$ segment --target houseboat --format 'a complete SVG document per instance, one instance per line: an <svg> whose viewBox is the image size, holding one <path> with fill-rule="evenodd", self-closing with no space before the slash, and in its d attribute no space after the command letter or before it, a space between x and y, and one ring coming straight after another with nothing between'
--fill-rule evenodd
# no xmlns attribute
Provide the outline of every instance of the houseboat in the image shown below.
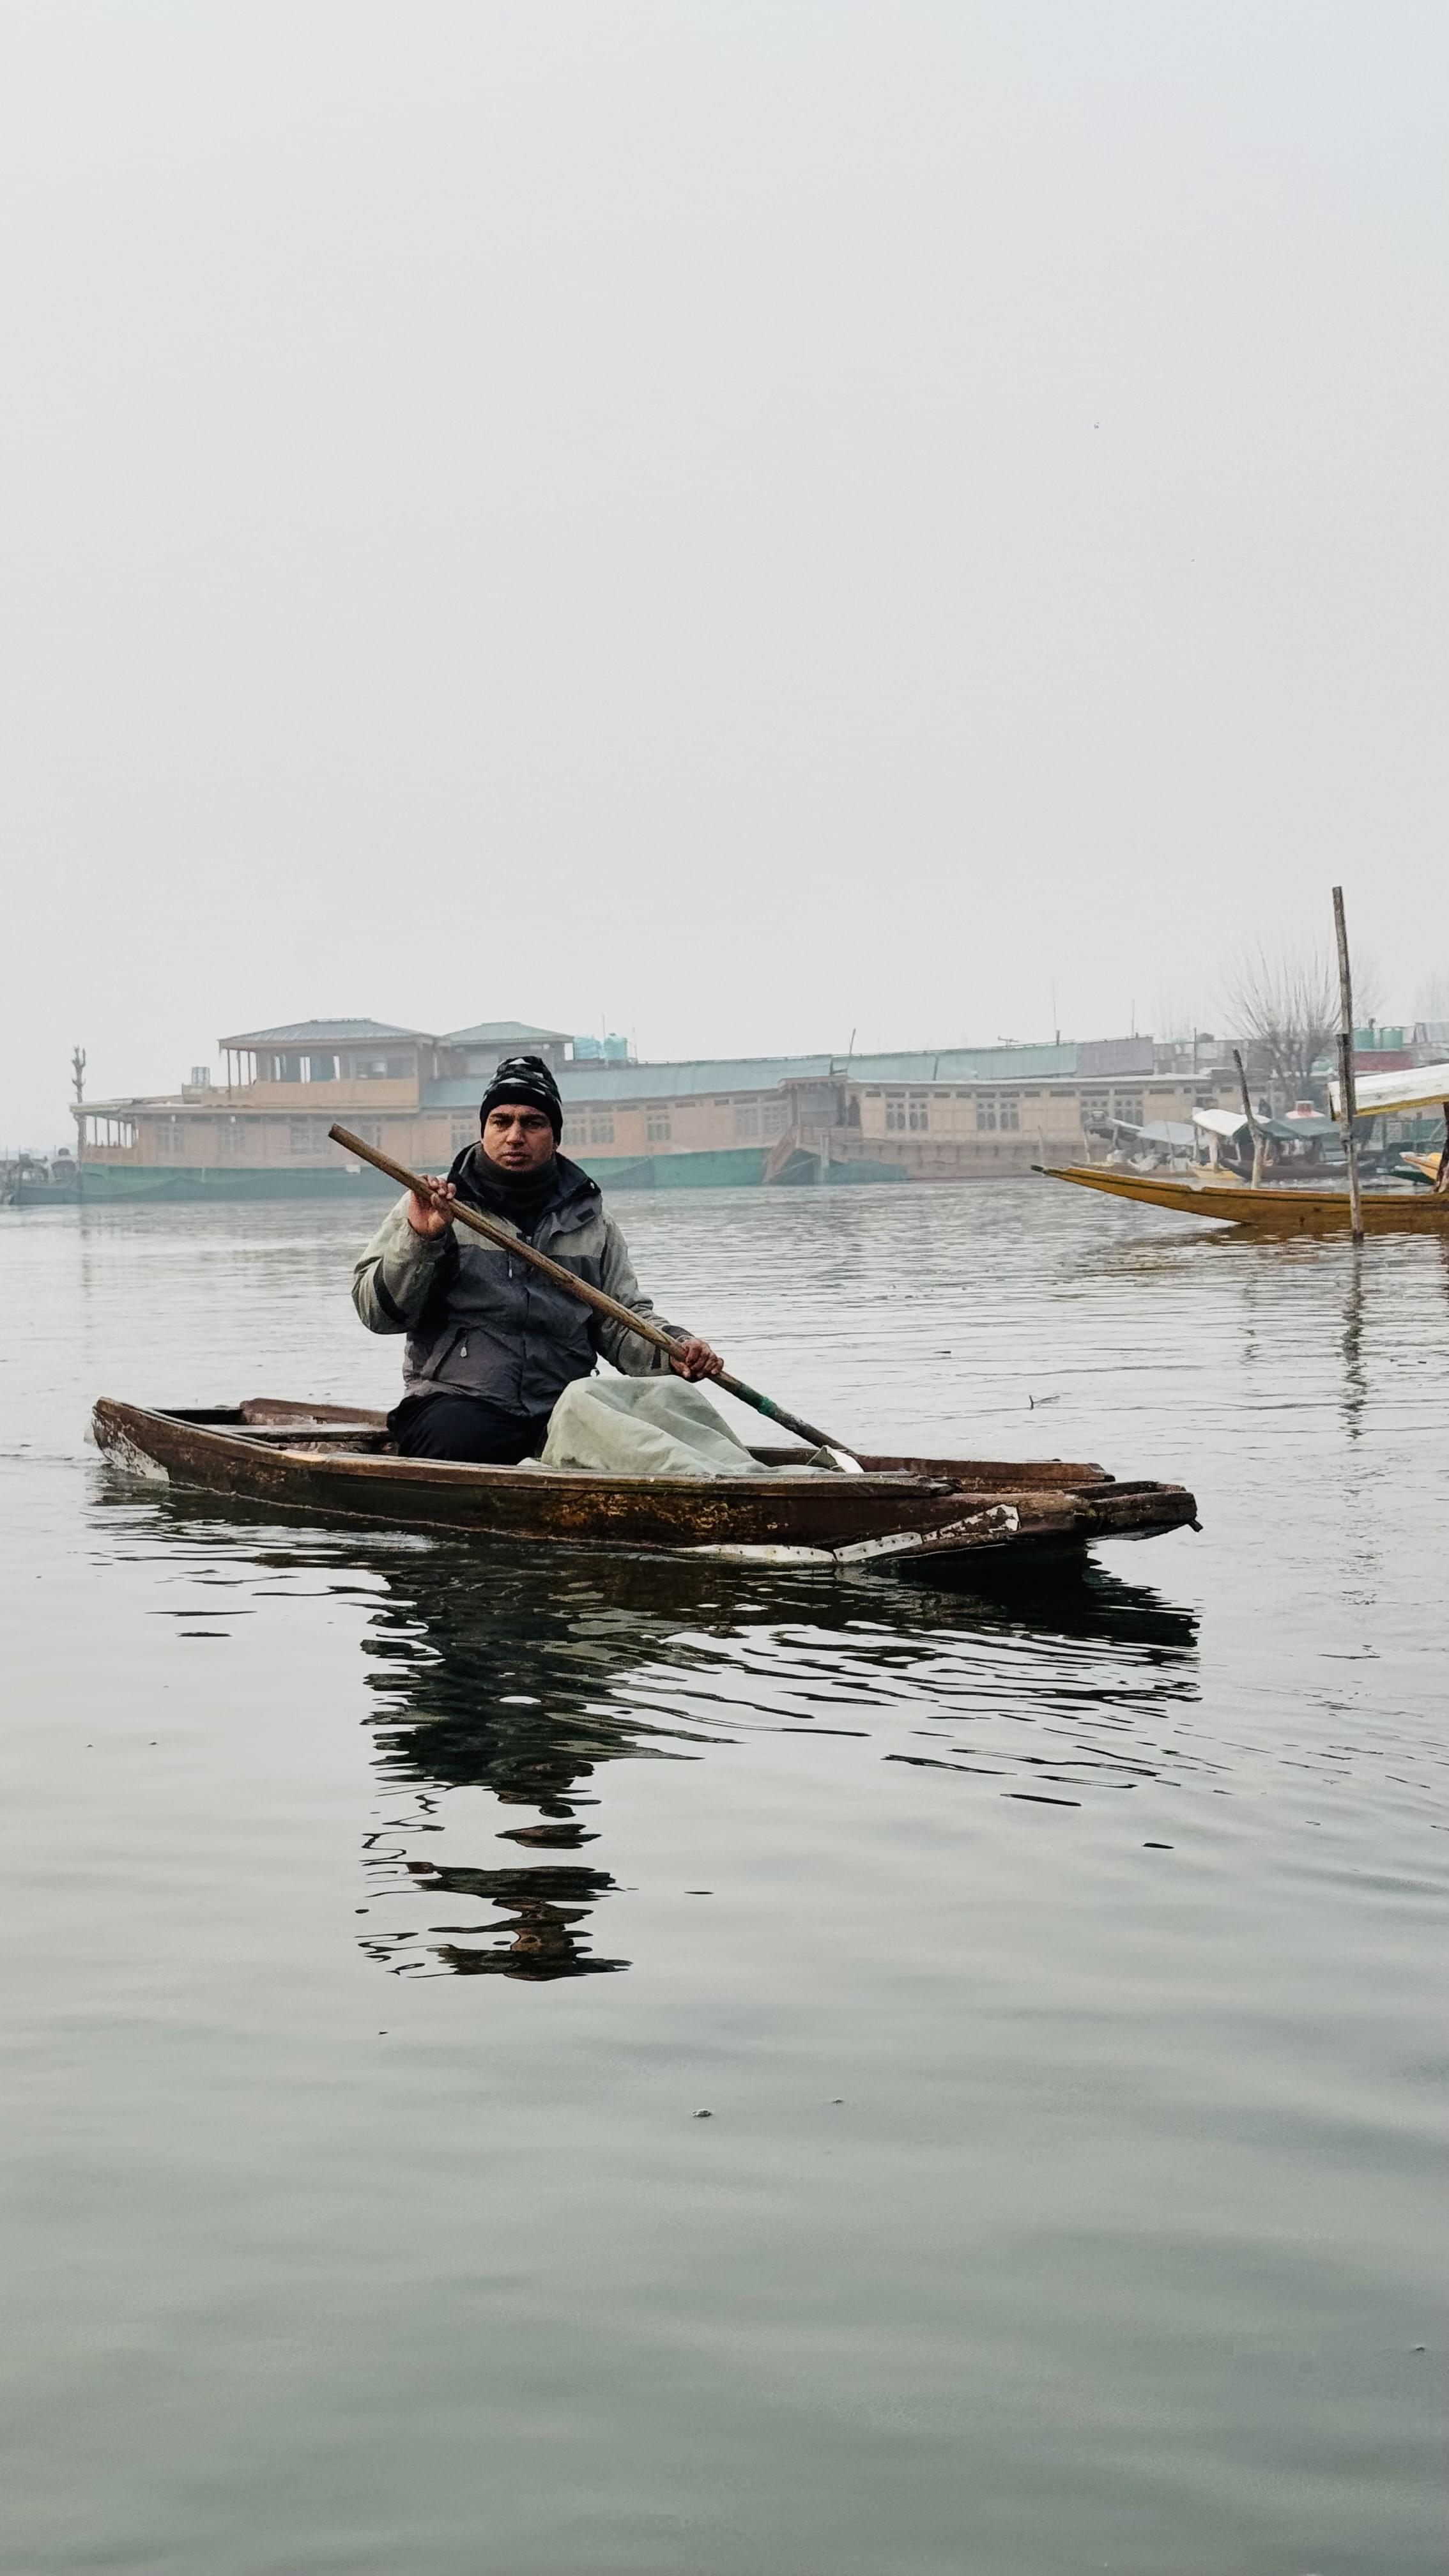
<svg viewBox="0 0 1449 2576"><path fill-rule="evenodd" d="M477 1135L479 1097L502 1056L526 1050L544 1056L557 1076L565 1109L563 1149L612 1190L731 1185L957 1181L1025 1174L1035 1162L1076 1160L1123 1124L1184 1121L1220 1096L1217 1081L1147 1038L859 1054L631 1062L624 1047L515 1021L485 1022L439 1035L369 1019L310 1020L232 1034L220 1039L221 1078L200 1066L174 1094L76 1103L78 1183L83 1200L372 1196L390 1186L328 1141L337 1121L410 1168L439 1172Z"/></svg>

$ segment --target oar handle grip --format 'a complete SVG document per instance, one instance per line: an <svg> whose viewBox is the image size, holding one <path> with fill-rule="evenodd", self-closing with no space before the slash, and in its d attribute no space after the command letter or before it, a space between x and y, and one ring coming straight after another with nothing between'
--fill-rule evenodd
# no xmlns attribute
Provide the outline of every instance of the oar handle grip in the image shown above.
<svg viewBox="0 0 1449 2576"><path fill-rule="evenodd" d="M448 1204L451 1218L544 1274L576 1298L659 1349L673 1353L680 1347L675 1338L659 1326L585 1281L523 1239L459 1200ZM328 1134L343 1150L369 1163L425 1203L436 1203L435 1194L427 1181L344 1127L334 1123ZM826 1434L724 1371L712 1382L815 1447L840 1446Z"/></svg>
<svg viewBox="0 0 1449 2576"><path fill-rule="evenodd" d="M783 1408L768 1397L727 1372L722 1372L712 1382L814 1447L842 1447L829 1434Z"/></svg>

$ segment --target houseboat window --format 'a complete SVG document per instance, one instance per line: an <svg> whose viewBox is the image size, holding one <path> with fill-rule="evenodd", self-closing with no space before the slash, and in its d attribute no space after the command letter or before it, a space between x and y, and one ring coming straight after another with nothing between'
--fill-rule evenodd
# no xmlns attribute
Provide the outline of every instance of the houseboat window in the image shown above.
<svg viewBox="0 0 1449 2576"><path fill-rule="evenodd" d="M1019 1094L1000 1095L998 1107L998 1127L1004 1131L1020 1131L1020 1109Z"/></svg>
<svg viewBox="0 0 1449 2576"><path fill-rule="evenodd" d="M1141 1125L1143 1118L1143 1099L1140 1093L1117 1092L1114 1096L1114 1117L1127 1124Z"/></svg>
<svg viewBox="0 0 1449 2576"><path fill-rule="evenodd" d="M923 1094L912 1094L909 1101L908 1118L909 1129L913 1132L926 1132L929 1127L929 1097Z"/></svg>
<svg viewBox="0 0 1449 2576"><path fill-rule="evenodd" d="M320 1120L304 1119L292 1119L289 1123L289 1151L295 1155L310 1155L320 1151L323 1140L324 1132Z"/></svg>
<svg viewBox="0 0 1449 2576"><path fill-rule="evenodd" d="M182 1121L178 1118L171 1117L158 1120L156 1134L157 1148L160 1155L179 1155L182 1149Z"/></svg>
<svg viewBox="0 0 1449 2576"><path fill-rule="evenodd" d="M648 1109L646 1117L646 1137L649 1142L671 1141L671 1113L667 1107Z"/></svg>
<svg viewBox="0 0 1449 2576"><path fill-rule="evenodd" d="M761 1137L766 1140L776 1140L787 1132L789 1116L787 1103L783 1099L765 1100L761 1106L760 1121ZM851 1106L855 1112L855 1124L859 1123L858 1106L852 1101Z"/></svg>
<svg viewBox="0 0 1449 2576"><path fill-rule="evenodd" d="M885 1093L885 1127L888 1132L904 1131L907 1123L906 1103L904 1093Z"/></svg>
<svg viewBox="0 0 1449 2576"><path fill-rule="evenodd" d="M759 1139L761 1131L760 1108L758 1101L736 1101L734 1109L734 1132L736 1139L743 1140Z"/></svg>
<svg viewBox="0 0 1449 2576"><path fill-rule="evenodd" d="M1080 1095L1080 1116L1083 1126L1096 1122L1105 1122L1109 1113L1109 1094L1104 1090L1083 1090Z"/></svg>
<svg viewBox="0 0 1449 2576"><path fill-rule="evenodd" d="M334 1054L313 1054L308 1059L308 1069L310 1081L316 1082L336 1080L337 1060Z"/></svg>
<svg viewBox="0 0 1449 2576"><path fill-rule="evenodd" d="M994 1096L978 1095L976 1102L976 1125L978 1131L996 1131L998 1117L997 1102Z"/></svg>
<svg viewBox="0 0 1449 2576"><path fill-rule="evenodd" d="M276 1079L281 1082L296 1083L302 1080L301 1058L299 1054L285 1053L276 1058Z"/></svg>
<svg viewBox="0 0 1449 2576"><path fill-rule="evenodd" d="M219 1156L225 1158L239 1158L243 1147L243 1122L238 1118L233 1116L220 1119L217 1123L217 1143Z"/></svg>
<svg viewBox="0 0 1449 2576"><path fill-rule="evenodd" d="M454 1153L462 1151L476 1141L479 1133L476 1116L466 1114L452 1117L451 1126L451 1146Z"/></svg>
<svg viewBox="0 0 1449 2576"><path fill-rule="evenodd" d="M591 1112L588 1124L588 1140L591 1145L612 1145L615 1140L614 1118L612 1112Z"/></svg>

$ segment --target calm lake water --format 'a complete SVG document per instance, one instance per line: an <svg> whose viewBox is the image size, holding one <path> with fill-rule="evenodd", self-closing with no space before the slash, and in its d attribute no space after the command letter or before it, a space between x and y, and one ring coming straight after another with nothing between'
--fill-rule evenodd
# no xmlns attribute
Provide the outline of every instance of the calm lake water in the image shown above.
<svg viewBox="0 0 1449 2576"><path fill-rule="evenodd" d="M1086 1579L971 1594L513 1552L254 1516L120 1481L83 1441L94 1394L198 1404L263 1392L391 1402L399 1350L355 1325L347 1283L367 1211L296 1207L0 1215L0 1468L5 1540L3 1815L6 2570L429 2576L1411 2576L1443 2570L1445 1702L1442 1606L1449 1390L1449 1245L1256 1245L1028 1182L972 1188L620 1198L641 1276L745 1375L862 1445L1084 1459L1193 1485L1204 1531L1102 1550Z"/></svg>

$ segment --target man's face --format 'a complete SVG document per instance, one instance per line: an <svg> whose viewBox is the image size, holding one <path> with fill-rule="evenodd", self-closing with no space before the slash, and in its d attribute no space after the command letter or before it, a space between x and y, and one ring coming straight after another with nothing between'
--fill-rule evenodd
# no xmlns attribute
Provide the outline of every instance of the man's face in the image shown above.
<svg viewBox="0 0 1449 2576"><path fill-rule="evenodd" d="M544 1112L523 1103L505 1102L492 1107L482 1129L483 1153L503 1170L518 1173L542 1167L550 1160L555 1150L552 1126Z"/></svg>

